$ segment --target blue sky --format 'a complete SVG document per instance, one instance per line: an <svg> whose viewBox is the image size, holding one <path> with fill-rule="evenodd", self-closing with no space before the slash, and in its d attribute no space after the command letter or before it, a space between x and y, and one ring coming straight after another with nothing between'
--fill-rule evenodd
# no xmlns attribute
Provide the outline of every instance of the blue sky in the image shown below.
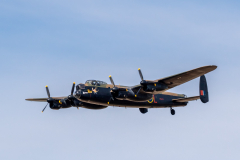
<svg viewBox="0 0 240 160"><path fill-rule="evenodd" d="M77 1L73 0L65 1L48 0L34 1L25 0L19 1L11 1L1 0L0 5L0 52L1 56L0 71L2 77L0 81L1 106L0 119L1 132L0 137L0 159L117 159L140 159L194 159L198 160L227 159L234 160L239 158L240 137L238 96L240 87L239 83L240 33L239 1L135 1L107 1ZM82 83L89 79L99 79L110 83L108 78L111 74L116 84L131 85L139 84L140 80L137 70L140 66L145 79L157 79L200 67L206 65L218 65L218 69L206 75L208 81L210 97L210 102L204 105L199 101L190 102L186 108L176 108L176 115L171 117L169 109L150 109L148 113L143 115L136 109L115 108L111 107L100 111L73 108L56 111L47 108L42 115L41 111L46 104L42 103L27 102L24 98L46 97L45 84L49 87L52 96L61 96L70 94L72 82ZM183 93L189 96L194 96L198 95L199 78L170 90L172 92Z"/></svg>

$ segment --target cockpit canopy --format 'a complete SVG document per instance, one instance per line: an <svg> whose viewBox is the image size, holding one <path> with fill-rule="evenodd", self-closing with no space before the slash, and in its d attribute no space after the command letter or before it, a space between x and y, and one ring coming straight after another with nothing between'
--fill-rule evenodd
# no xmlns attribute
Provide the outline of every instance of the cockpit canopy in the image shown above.
<svg viewBox="0 0 240 160"><path fill-rule="evenodd" d="M84 83L86 84L81 84L81 83L76 86L76 90L83 89L85 89L85 86L100 87L106 87L107 83L102 81L96 80L88 80Z"/></svg>
<svg viewBox="0 0 240 160"><path fill-rule="evenodd" d="M106 86L107 84L107 83L102 81L96 80L87 80L85 83L86 86Z"/></svg>

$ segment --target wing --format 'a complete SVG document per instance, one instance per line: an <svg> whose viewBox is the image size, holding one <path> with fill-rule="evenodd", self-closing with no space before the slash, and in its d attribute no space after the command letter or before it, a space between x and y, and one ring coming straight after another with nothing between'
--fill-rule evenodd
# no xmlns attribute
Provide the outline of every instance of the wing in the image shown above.
<svg viewBox="0 0 240 160"><path fill-rule="evenodd" d="M189 81L201 76L214 70L218 67L214 65L209 65L211 66L205 66L198 68L185 72L168 77L160 79L155 80L154 82L162 82L166 84L167 84L169 90L170 89L174 87L178 86Z"/></svg>
<svg viewBox="0 0 240 160"><path fill-rule="evenodd" d="M156 81L146 80L146 81L153 84L160 83L166 84L168 88L164 90L151 92L150 93L145 92L141 87L141 89L139 88L142 86L141 85L137 85L130 88L136 93L136 92L140 89L140 91L139 93L146 94L158 94L162 92L172 88L180 85L194 79L212 71L216 69L218 67L214 65L208 65L210 66L205 66L198 68L185 72L168 77L160 79L154 80Z"/></svg>
<svg viewBox="0 0 240 160"><path fill-rule="evenodd" d="M26 99L24 100L30 101L43 102L47 102L47 99L49 98L28 98L30 99ZM66 97L52 97L53 99L58 100L68 98Z"/></svg>
<svg viewBox="0 0 240 160"><path fill-rule="evenodd" d="M194 96L196 97L182 98L178 99L174 99L171 101L178 102L186 102L200 99L200 96Z"/></svg>

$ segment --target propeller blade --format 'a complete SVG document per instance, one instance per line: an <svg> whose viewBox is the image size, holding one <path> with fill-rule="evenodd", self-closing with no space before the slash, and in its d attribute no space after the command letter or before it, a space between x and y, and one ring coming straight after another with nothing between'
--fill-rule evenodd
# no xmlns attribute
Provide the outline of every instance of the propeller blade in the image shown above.
<svg viewBox="0 0 240 160"><path fill-rule="evenodd" d="M71 91L71 95L73 95L74 90L75 86L75 82L73 82L72 90Z"/></svg>
<svg viewBox="0 0 240 160"><path fill-rule="evenodd" d="M113 82L113 80L111 76L111 74L109 77L112 84L112 86L113 84L115 88L114 80Z"/></svg>
<svg viewBox="0 0 240 160"><path fill-rule="evenodd" d="M42 114L46 108L48 104L47 102L47 104L42 111Z"/></svg>
<svg viewBox="0 0 240 160"><path fill-rule="evenodd" d="M112 99L114 102L114 97L113 99L112 95L108 102L108 105Z"/></svg>
<svg viewBox="0 0 240 160"><path fill-rule="evenodd" d="M50 93L48 87L49 86L46 86L46 89L47 93L49 99L50 97Z"/></svg>
<svg viewBox="0 0 240 160"><path fill-rule="evenodd" d="M135 95L136 98L138 94L142 88L142 86L141 86Z"/></svg>
<svg viewBox="0 0 240 160"><path fill-rule="evenodd" d="M139 74L142 81L144 80L142 73L140 68L138 68Z"/></svg>

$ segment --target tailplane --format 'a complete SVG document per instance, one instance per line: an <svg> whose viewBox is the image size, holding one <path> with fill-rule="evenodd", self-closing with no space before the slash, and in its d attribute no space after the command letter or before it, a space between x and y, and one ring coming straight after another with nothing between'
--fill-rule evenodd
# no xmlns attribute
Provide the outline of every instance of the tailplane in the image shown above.
<svg viewBox="0 0 240 160"><path fill-rule="evenodd" d="M174 99L171 101L178 102L186 102L195 100L202 99L200 100L204 103L207 103L209 100L208 90L206 78L203 74L200 78L200 87L199 85L200 96L190 97L186 98Z"/></svg>

